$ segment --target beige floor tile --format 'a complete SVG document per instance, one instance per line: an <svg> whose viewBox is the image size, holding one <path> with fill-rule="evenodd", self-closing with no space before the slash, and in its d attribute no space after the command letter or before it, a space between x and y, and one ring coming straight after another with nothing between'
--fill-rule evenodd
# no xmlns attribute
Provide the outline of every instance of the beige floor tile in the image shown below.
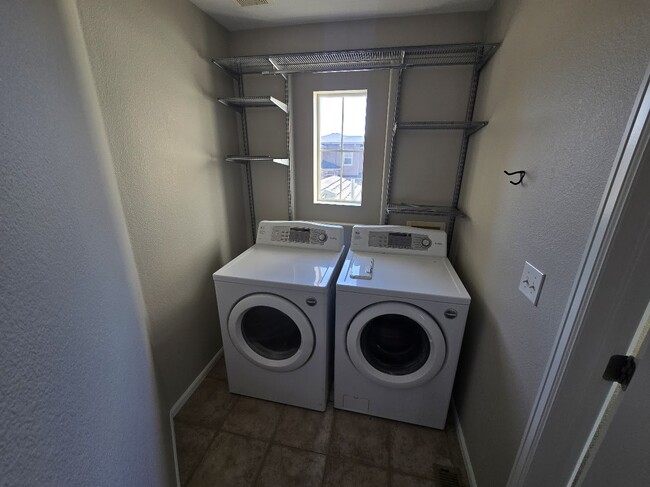
<svg viewBox="0 0 650 487"><path fill-rule="evenodd" d="M389 460L389 448L390 422L380 418L339 410L335 410L334 424L329 452L336 455L340 455L356 459L368 463L387 468Z"/></svg>
<svg viewBox="0 0 650 487"><path fill-rule="evenodd" d="M286 487L290 486L311 487L321 486L325 468L326 456L321 454L295 449L277 445L273 445L267 455L257 482L256 487Z"/></svg>
<svg viewBox="0 0 650 487"><path fill-rule="evenodd" d="M428 428L398 422L391 424L391 466L401 471L434 479L434 465L452 466L445 432Z"/></svg>
<svg viewBox="0 0 650 487"><path fill-rule="evenodd" d="M185 485L188 479L200 462L215 436L215 431L210 429L175 421L174 425L179 474L181 481L181 485Z"/></svg>
<svg viewBox="0 0 650 487"><path fill-rule="evenodd" d="M256 438L270 440L275 430L277 424L279 420L282 406L276 403L270 402L248 397L241 396L231 410L223 425L223 430Z"/></svg>
<svg viewBox="0 0 650 487"><path fill-rule="evenodd" d="M294 447L321 453L327 453L329 443L332 421L334 414L333 408L330 404L325 412L314 411L290 406L284 407L275 437L275 442Z"/></svg>
<svg viewBox="0 0 650 487"><path fill-rule="evenodd" d="M395 487L439 487L432 479L419 478L399 473L393 473L392 478L392 485Z"/></svg>
<svg viewBox="0 0 650 487"><path fill-rule="evenodd" d="M222 381L218 381L210 378L206 378L191 397L181 410L177 417L179 421L190 424L199 425L207 428L216 429L220 428L229 410L236 400L236 396L230 394L226 383Z"/></svg>
<svg viewBox="0 0 650 487"><path fill-rule="evenodd" d="M208 374L208 377L218 380L227 381L227 374L225 365L225 361L222 356Z"/></svg>
<svg viewBox="0 0 650 487"><path fill-rule="evenodd" d="M328 459L328 464L326 469L324 486L331 487L387 487L389 484L389 477L388 470L376 467L365 465L348 458L331 455Z"/></svg>
<svg viewBox="0 0 650 487"><path fill-rule="evenodd" d="M190 479L189 487L203 487L226 486L231 487L250 486L253 482L261 464L268 445L266 442L222 432L217 437L211 446L200 464Z"/></svg>

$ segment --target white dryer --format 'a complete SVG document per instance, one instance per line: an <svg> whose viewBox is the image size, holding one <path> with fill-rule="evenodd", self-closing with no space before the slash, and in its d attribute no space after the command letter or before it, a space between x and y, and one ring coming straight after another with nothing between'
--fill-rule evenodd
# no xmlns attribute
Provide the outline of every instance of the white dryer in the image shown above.
<svg viewBox="0 0 650 487"><path fill-rule="evenodd" d="M357 226L353 228L351 245L337 283L335 339L335 407L348 410L436 428L444 429L470 301L470 297L446 256L446 232L395 226Z"/></svg>
<svg viewBox="0 0 650 487"><path fill-rule="evenodd" d="M215 284L229 389L234 393L322 411L326 408L330 386L335 283L344 255L343 230L341 226L295 221L264 221L259 224L256 244L213 274Z"/></svg>

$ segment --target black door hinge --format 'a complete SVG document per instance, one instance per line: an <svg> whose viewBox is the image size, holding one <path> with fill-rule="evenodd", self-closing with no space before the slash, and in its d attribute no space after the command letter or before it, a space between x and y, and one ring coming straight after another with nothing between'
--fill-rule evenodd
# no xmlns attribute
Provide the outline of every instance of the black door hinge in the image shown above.
<svg viewBox="0 0 650 487"><path fill-rule="evenodd" d="M633 377L636 367L635 361L633 356L621 355L612 355L610 358L606 368L603 374L603 379L609 381L618 382L623 390L625 390Z"/></svg>

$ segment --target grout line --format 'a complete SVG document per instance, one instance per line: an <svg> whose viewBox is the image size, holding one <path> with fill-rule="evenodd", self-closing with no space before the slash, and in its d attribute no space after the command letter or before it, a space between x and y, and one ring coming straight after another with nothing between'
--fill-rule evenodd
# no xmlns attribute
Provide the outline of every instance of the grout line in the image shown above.
<svg viewBox="0 0 650 487"><path fill-rule="evenodd" d="M334 407L332 413L332 418L326 451L326 459L321 486L325 487L325 483L330 467L331 467L332 451L333 435L335 430L335 426L337 419L336 409Z"/></svg>
<svg viewBox="0 0 650 487"><path fill-rule="evenodd" d="M257 484L270 450L273 445L273 441L279 427L281 417L279 417L274 427L274 429L267 443L267 446L257 471L253 478L251 485L255 486Z"/></svg>
<svg viewBox="0 0 650 487"><path fill-rule="evenodd" d="M225 422L226 418L237 403L239 401L239 397L236 398L228 408L227 408L223 418L218 429L208 428L202 425L199 426L209 430L213 431L213 438L209 445L205 450L202 455L200 460L194 468L191 473L187 480L188 486L193 476L198 469L201 465L207 456L208 452L215 444L218 440L219 435L224 432L229 434L229 432L223 430L223 426Z"/></svg>
<svg viewBox="0 0 650 487"><path fill-rule="evenodd" d="M218 440L219 434L220 434L220 430L213 433L213 437L210 443L203 453L200 459L192 470L187 479L186 483L188 486L191 482L192 478L205 459L209 451ZM180 477L180 470L179 472L179 479ZM179 485L180 487L180 482Z"/></svg>

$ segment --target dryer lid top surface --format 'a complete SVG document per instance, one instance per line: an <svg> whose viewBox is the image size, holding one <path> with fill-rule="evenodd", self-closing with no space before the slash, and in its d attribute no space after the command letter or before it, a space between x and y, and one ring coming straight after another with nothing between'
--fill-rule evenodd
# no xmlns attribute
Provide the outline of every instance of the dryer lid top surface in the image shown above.
<svg viewBox="0 0 650 487"><path fill-rule="evenodd" d="M213 274L213 279L217 281L238 282L256 282L295 286L307 286L323 288L327 287L335 276L335 271L344 251L317 251L304 249L262 245L254 245Z"/></svg>
<svg viewBox="0 0 650 487"><path fill-rule="evenodd" d="M453 303L470 304L470 296L461 281L448 259L444 257L431 257L409 256L390 254L383 254L349 251L346 260L337 282L337 288L350 291L386 296L405 297L435 300ZM359 268L358 262L367 262L370 257L373 261L370 278L359 278L355 269Z"/></svg>

